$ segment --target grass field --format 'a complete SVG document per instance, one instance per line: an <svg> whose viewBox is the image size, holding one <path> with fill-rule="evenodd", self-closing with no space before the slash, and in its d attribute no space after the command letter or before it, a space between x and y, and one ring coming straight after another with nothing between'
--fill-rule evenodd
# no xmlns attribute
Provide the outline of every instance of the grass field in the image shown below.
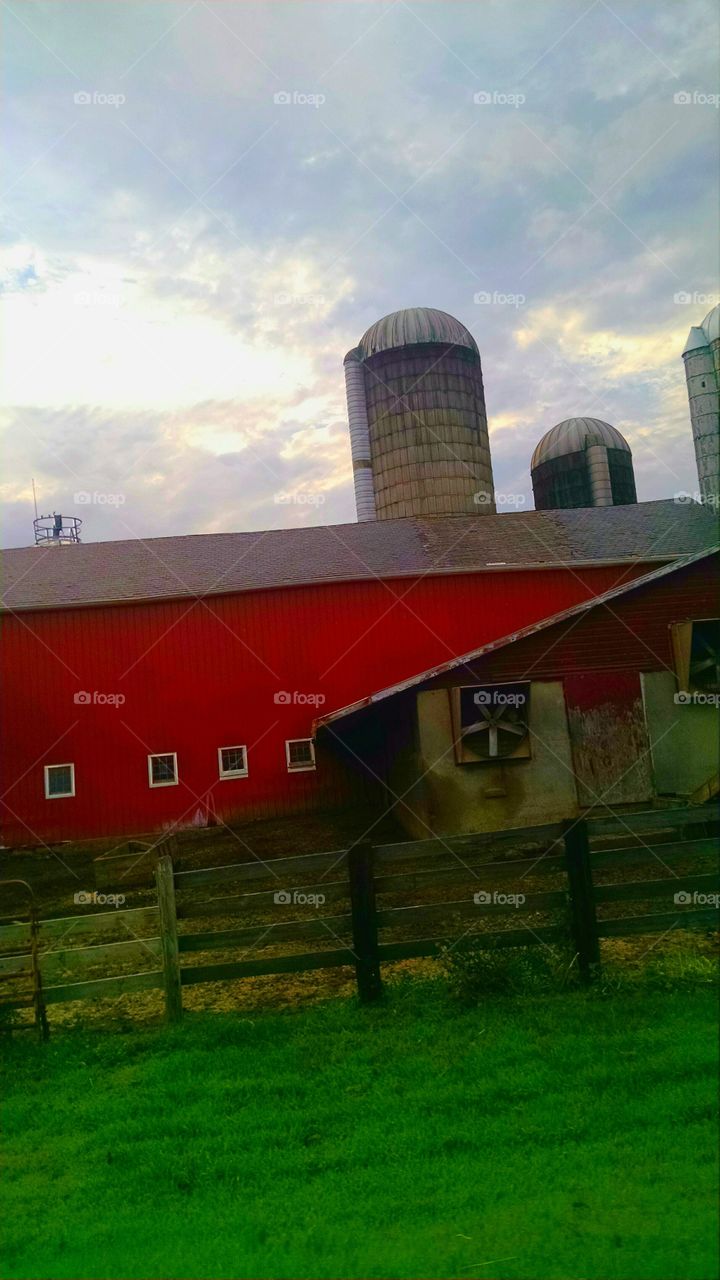
<svg viewBox="0 0 720 1280"><path fill-rule="evenodd" d="M481 1008L463 1010L450 1004L440 982L398 984L380 1007L358 1008L354 1001L334 1000L298 1011L234 1015L191 1015L174 1031L62 1033L42 1047L24 1035L7 1046L2 1276L43 1278L396 1277L488 1277L529 1280L710 1280L717 1275L716 997L706 988L619 993L607 998L574 993L488 1000Z"/></svg>

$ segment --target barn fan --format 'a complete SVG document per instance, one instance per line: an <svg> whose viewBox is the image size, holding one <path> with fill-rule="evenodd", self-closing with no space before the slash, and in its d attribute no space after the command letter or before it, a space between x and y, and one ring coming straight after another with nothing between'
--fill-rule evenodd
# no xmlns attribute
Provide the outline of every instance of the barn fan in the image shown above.
<svg viewBox="0 0 720 1280"><path fill-rule="evenodd" d="M690 681L691 687L708 692L720 692L720 623L715 621L693 623L692 645L690 659Z"/></svg>
<svg viewBox="0 0 720 1280"><path fill-rule="evenodd" d="M514 755L528 734L526 707L519 708L514 706L485 704L477 706L478 720L462 729L462 735L465 745L481 759L501 759Z"/></svg>

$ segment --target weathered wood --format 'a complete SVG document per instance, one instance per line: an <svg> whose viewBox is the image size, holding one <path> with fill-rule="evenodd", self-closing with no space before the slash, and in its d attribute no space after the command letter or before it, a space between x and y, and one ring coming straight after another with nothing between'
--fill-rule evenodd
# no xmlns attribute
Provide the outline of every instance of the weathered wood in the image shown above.
<svg viewBox="0 0 720 1280"><path fill-rule="evenodd" d="M176 912L178 920L219 916L230 916L239 911L244 914L273 904L277 888L231 895L199 901L176 901ZM340 881L319 881L313 884L299 887L292 886L295 892L305 894L321 893L326 901L323 905L349 898L349 883L347 879Z"/></svg>
<svg viewBox="0 0 720 1280"><path fill-rule="evenodd" d="M157 860L155 874L158 897L166 1015L168 1022L173 1023L179 1021L182 1016L182 997L181 986L173 868L172 858L164 853Z"/></svg>
<svg viewBox="0 0 720 1280"><path fill-rule="evenodd" d="M598 921L598 934L603 938L669 931L674 926L683 929L692 929L704 927L718 928L718 913L716 908L689 909L682 907L676 907L675 911L627 917L622 917Z"/></svg>
<svg viewBox="0 0 720 1280"><path fill-rule="evenodd" d="M530 873L541 875L564 873L565 862L564 853L559 856L547 856L537 855L529 859L510 859L500 862L470 861L460 866L454 858L450 865L437 867L430 870L410 870L375 877L376 895L394 892L422 892L424 888L467 883L479 884L481 874L483 887L494 888L500 882Z"/></svg>
<svg viewBox="0 0 720 1280"><path fill-rule="evenodd" d="M472 941L473 945L485 946L489 948L508 948L551 944L564 936L564 930L558 926L541 926L533 929L519 929L496 931L476 931L466 934L461 941ZM422 938L396 942L381 942L379 946L379 954L382 961L388 961L437 955L440 948L449 944L452 950L452 940L441 936L433 938Z"/></svg>
<svg viewBox="0 0 720 1280"><path fill-rule="evenodd" d="M353 846L349 852L348 866L350 883L353 943L359 1000L364 1003L377 1000L382 995L382 986L378 948L377 920L373 871L373 849L369 842Z"/></svg>
<svg viewBox="0 0 720 1280"><path fill-rule="evenodd" d="M688 857L695 858L709 855L718 858L718 841L716 837L711 836L688 840L654 844L646 842L638 847L614 849L595 852L591 850L591 863L593 868L603 868L618 865L622 867L645 864L658 865L662 863L670 864Z"/></svg>
<svg viewBox="0 0 720 1280"><path fill-rule="evenodd" d="M218 965L186 966L181 969L181 974L183 986L216 981L299 972L323 968L354 965L353 949L349 948L330 950L324 952L306 953L275 957L258 958L258 960L230 962Z"/></svg>
<svg viewBox="0 0 720 1280"><path fill-rule="evenodd" d="M279 942L310 938L328 938L351 927L351 914L314 919L272 923L262 922L241 929L203 932L196 934L178 934L179 953L195 952L239 946L251 946L254 941L262 944L263 949Z"/></svg>
<svg viewBox="0 0 720 1280"><path fill-rule="evenodd" d="M42 944L56 937L108 932L119 927L126 927L133 930L158 923L158 906L149 906L138 908L122 908L95 913L89 912L82 915L58 917L38 920L39 937ZM28 932L26 925L13 924L0 926L0 950L14 945L16 941L21 944L27 940Z"/></svg>
<svg viewBox="0 0 720 1280"><path fill-rule="evenodd" d="M600 954L594 898L587 824L583 819L567 822L564 837L573 934L581 980L588 984L600 964Z"/></svg>
<svg viewBox="0 0 720 1280"><path fill-rule="evenodd" d="M377 913L377 922L379 927L412 925L416 923L423 924L443 915L455 915L461 917L477 917L480 921L486 914L525 914L529 912L542 911L563 906L567 900L567 895L564 889L525 895L525 901L518 906L511 903L475 903L472 896L457 900L450 900L438 903L426 903L403 907L384 909Z"/></svg>
<svg viewBox="0 0 720 1280"><path fill-rule="evenodd" d="M594 816L592 812L585 818L589 825L589 836L593 837L603 834L641 833L707 823L717 823L720 818L720 804L695 807L683 807L676 809L656 809L639 812L620 814L607 814Z"/></svg>
<svg viewBox="0 0 720 1280"><path fill-rule="evenodd" d="M58 970L73 970L83 971L102 963L112 963L118 960L125 961L132 961L139 965L162 957L162 946L160 937L138 939L128 938L115 942L99 944L95 946L51 949L42 952L40 956L41 969L45 977L54 976Z"/></svg>
<svg viewBox="0 0 720 1280"><path fill-rule="evenodd" d="M599 886L595 886L594 893L596 903L606 902L642 900L658 897L674 896L678 892L684 890L711 893L720 891L720 876L717 872L713 873L679 877L669 876L663 879Z"/></svg>
<svg viewBox="0 0 720 1280"><path fill-rule="evenodd" d="M293 881L297 876L304 876L315 870L321 871L341 868L347 856L347 850L340 850L278 859L273 857L263 861L244 862L203 869L176 872L176 887L178 891L210 884L219 884L237 881L250 881L269 878L276 881L278 888L289 884L294 888Z"/></svg>
<svg viewBox="0 0 720 1280"><path fill-rule="evenodd" d="M90 980L84 982L44 987L44 997L47 1004L59 1003L90 998L112 998L141 991L163 987L163 973L160 969L129 975L124 975L107 978Z"/></svg>
<svg viewBox="0 0 720 1280"><path fill-rule="evenodd" d="M46 1012L39 958L38 933L38 920L35 899L33 898L30 905L29 919L32 996L35 1022L36 1028L42 1040L47 1041L49 1034L49 1029Z"/></svg>

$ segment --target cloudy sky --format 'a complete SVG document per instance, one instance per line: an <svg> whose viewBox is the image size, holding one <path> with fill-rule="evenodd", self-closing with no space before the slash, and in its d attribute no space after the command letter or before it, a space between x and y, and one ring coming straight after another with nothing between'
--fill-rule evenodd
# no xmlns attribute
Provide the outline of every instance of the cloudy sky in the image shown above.
<svg viewBox="0 0 720 1280"><path fill-rule="evenodd" d="M609 420L627 435L633 449L641 500L697 489L681 354L688 328L710 310L717 288L717 20L710 0L593 0L415 0L82 2L2 0L5 111L0 272L4 310L2 340L3 544L24 545L32 540L32 476L42 509L83 516L87 540L351 521L354 515L341 359L374 319L400 307L430 304L455 314L474 332L482 355L497 490L530 498L529 457L539 436L563 417L583 413Z"/></svg>

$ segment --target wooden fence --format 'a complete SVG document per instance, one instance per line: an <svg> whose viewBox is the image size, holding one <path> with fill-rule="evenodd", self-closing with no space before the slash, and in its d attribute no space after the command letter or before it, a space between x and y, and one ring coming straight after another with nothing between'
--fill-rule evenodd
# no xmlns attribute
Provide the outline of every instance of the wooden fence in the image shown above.
<svg viewBox="0 0 720 1280"><path fill-rule="evenodd" d="M360 843L346 850L190 870L175 870L172 836L153 852L155 900L138 906L0 926L0 982L6 991L0 1009L30 1003L17 984L31 982L37 1025L46 1029L44 1005L163 989L167 1019L176 1022L182 1015L183 989L196 984L344 966L354 969L360 1000L370 1001L382 994L381 965L403 959L437 955L440 947L461 945L467 937L492 948L571 943L583 981L590 981L600 965L601 939L713 926L718 920L717 805L575 819L562 824L378 846ZM116 861L117 890L127 889L131 869L146 856L140 845ZM638 907L666 899L663 910L634 914ZM652 878L626 878L650 864Z"/></svg>

